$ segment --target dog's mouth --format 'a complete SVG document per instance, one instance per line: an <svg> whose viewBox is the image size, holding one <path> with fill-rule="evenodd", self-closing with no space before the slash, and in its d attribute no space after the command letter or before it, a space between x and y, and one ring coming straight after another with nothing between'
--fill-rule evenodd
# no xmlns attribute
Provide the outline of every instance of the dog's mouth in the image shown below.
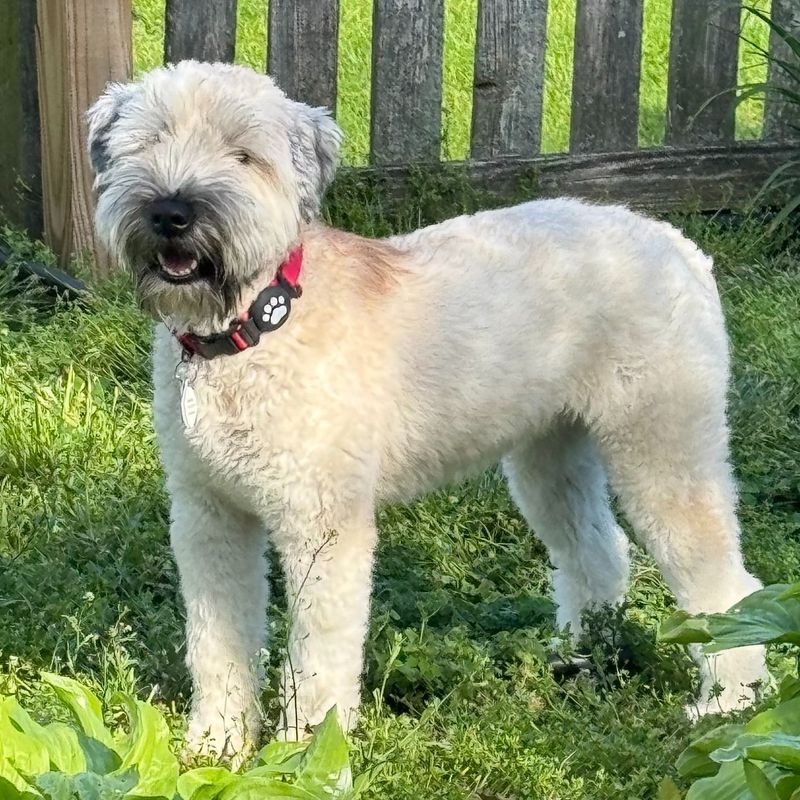
<svg viewBox="0 0 800 800"><path fill-rule="evenodd" d="M151 269L164 281L175 284L189 283L200 279L213 273L213 265L204 257L199 259L190 253L170 245L159 250L154 261L151 265Z"/></svg>

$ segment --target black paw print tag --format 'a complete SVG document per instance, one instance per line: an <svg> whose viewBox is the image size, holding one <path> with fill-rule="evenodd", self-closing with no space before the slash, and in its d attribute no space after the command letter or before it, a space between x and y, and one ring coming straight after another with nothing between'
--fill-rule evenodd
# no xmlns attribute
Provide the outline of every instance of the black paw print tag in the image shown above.
<svg viewBox="0 0 800 800"><path fill-rule="evenodd" d="M288 318L291 306L291 296L281 284L267 288L259 297L259 305L256 317L256 323L262 332L271 332L282 326Z"/></svg>

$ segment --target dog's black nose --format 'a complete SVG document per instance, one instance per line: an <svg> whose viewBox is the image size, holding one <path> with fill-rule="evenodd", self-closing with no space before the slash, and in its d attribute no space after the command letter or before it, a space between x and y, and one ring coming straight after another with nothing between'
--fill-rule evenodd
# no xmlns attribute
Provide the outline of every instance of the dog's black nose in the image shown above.
<svg viewBox="0 0 800 800"><path fill-rule="evenodd" d="M168 238L176 237L187 232L195 221L196 215L191 204L181 199L177 198L161 199L153 202L147 207L146 216L154 232Z"/></svg>

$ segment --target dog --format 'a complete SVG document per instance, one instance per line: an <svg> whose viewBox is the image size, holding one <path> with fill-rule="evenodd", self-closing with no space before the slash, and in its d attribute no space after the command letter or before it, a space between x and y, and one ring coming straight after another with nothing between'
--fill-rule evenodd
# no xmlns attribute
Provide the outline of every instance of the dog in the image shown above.
<svg viewBox="0 0 800 800"><path fill-rule="evenodd" d="M761 586L742 564L725 414L729 364L726 330L710 259L674 228L621 207L592 205L569 199L545 200L464 216L381 241L330 229L319 221L321 197L335 175L342 133L327 111L290 100L270 78L242 67L186 61L152 71L137 82L110 85L88 113L90 158L96 174L96 229L112 255L132 272L141 304L157 321L153 358L155 422L171 501L170 534L185 603L187 662L193 681L189 746L237 758L260 736L259 657L266 640L267 541L284 569L292 621L282 682L282 737L300 738L335 705L344 726L356 722L376 539L375 506L402 501L500 462L519 510L550 552L558 623L579 636L584 609L622 601L629 580L628 543L611 510L609 491L616 495L641 544L653 556L681 607L691 612L720 612ZM742 648L701 663L700 712L741 707L766 675L762 648Z"/></svg>

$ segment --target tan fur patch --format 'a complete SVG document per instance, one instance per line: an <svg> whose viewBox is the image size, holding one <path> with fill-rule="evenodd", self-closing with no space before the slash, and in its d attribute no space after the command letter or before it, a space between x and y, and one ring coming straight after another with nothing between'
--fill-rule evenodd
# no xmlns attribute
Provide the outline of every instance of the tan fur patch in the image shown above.
<svg viewBox="0 0 800 800"><path fill-rule="evenodd" d="M323 232L327 245L335 250L338 256L345 259L353 266L354 276L367 297L379 297L388 293L402 275L408 271L404 265L405 254L399 249L385 241L367 238L335 229L325 228Z"/></svg>

